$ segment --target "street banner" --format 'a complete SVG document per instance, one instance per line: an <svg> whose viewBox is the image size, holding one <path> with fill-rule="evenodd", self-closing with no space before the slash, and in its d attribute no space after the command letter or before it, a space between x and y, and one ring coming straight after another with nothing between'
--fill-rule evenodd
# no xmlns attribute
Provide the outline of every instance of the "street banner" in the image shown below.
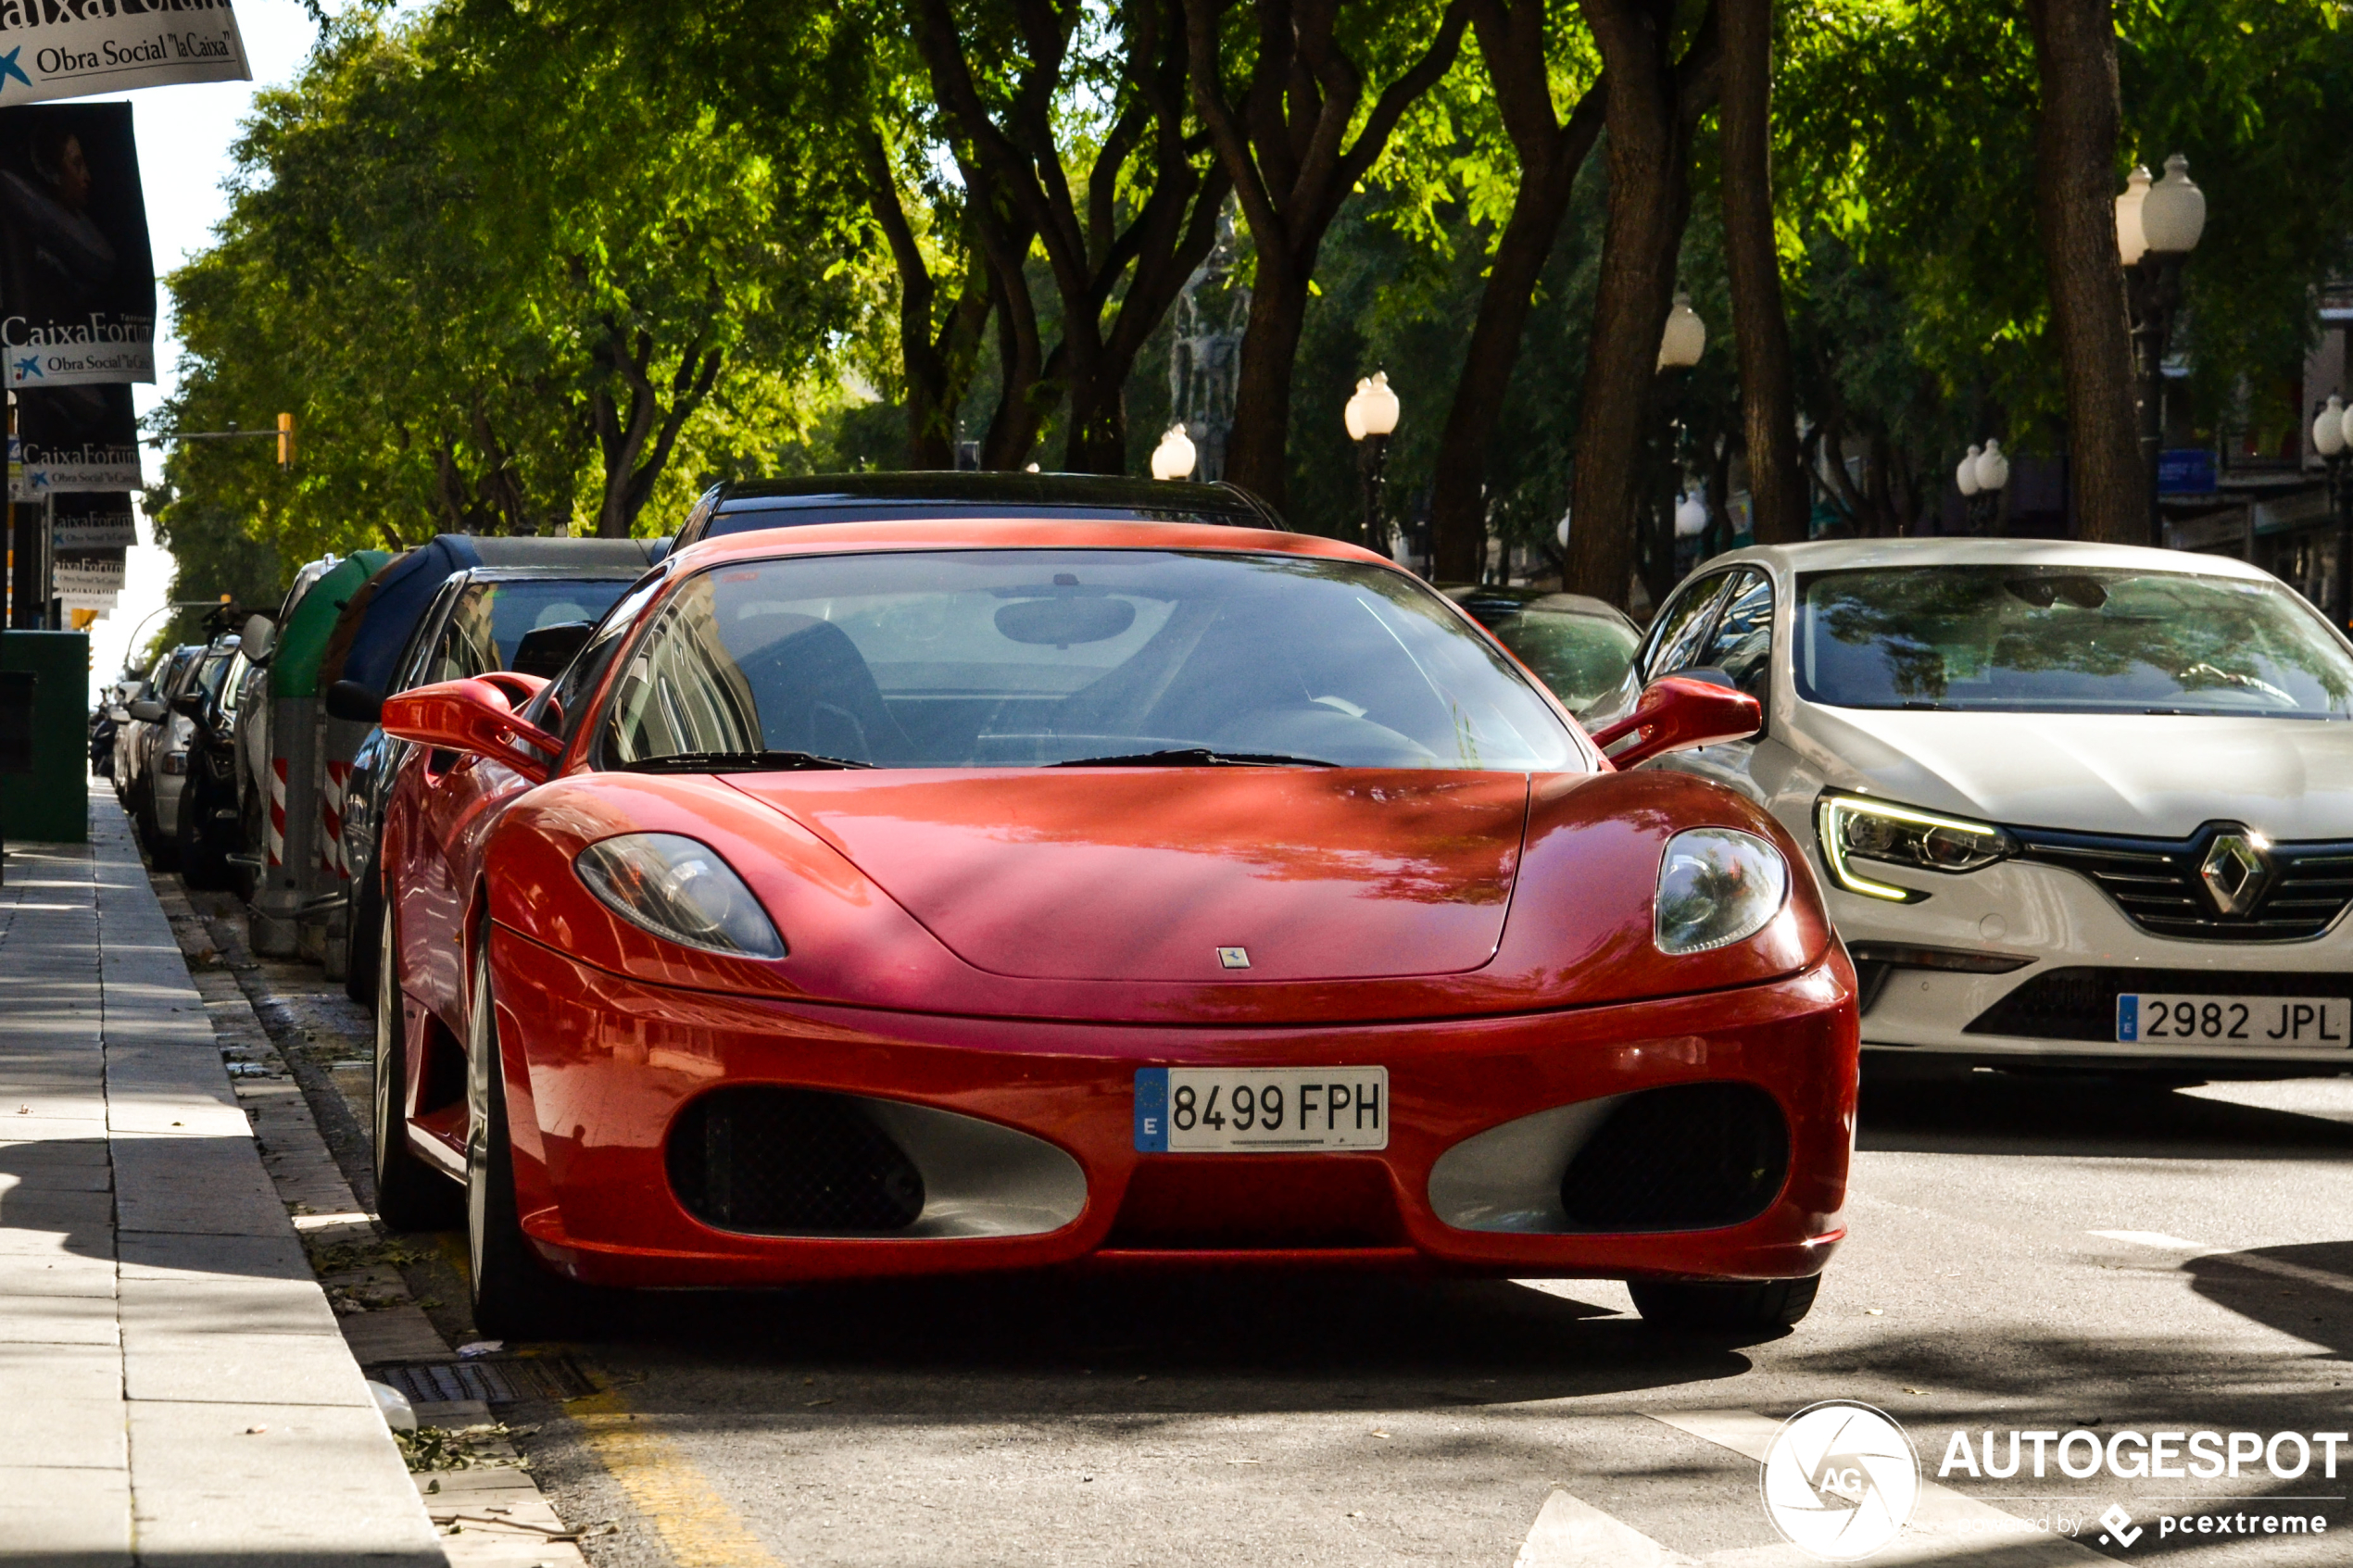
<svg viewBox="0 0 2353 1568"><path fill-rule="evenodd" d="M58 495L52 514L52 548L60 554L126 549L136 543L136 527L131 494L123 492L90 492Z"/></svg>
<svg viewBox="0 0 2353 1568"><path fill-rule="evenodd" d="M0 106L84 96L171 83L252 80L229 0L0 0Z"/></svg>
<svg viewBox="0 0 2353 1568"><path fill-rule="evenodd" d="M0 373L6 388L154 381L157 295L130 104L0 107Z"/></svg>
<svg viewBox="0 0 2353 1568"><path fill-rule="evenodd" d="M21 478L12 484L12 499L31 500L58 492L119 492L144 487L136 424L129 384L117 383L25 390L17 395Z"/></svg>
<svg viewBox="0 0 2353 1568"><path fill-rule="evenodd" d="M52 562L52 592L58 596L88 597L119 595L124 586L126 568L123 560L100 558L58 558Z"/></svg>

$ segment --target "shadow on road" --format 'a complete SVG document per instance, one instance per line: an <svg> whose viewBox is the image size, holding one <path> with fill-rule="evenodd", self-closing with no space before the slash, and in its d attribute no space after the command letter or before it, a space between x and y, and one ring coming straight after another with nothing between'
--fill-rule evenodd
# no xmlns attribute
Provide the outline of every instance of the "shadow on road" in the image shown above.
<svg viewBox="0 0 2353 1568"><path fill-rule="evenodd" d="M869 1378L917 1405L957 1398L949 1389L980 1382L1159 1384L1152 1396L1195 1409L1317 1409L1377 1396L1386 1408L1481 1404L1615 1393L1739 1376L1753 1363L1727 1340L1665 1336L1607 1308L1500 1281L1415 1281L1377 1276L1213 1274L1110 1278L1039 1275L862 1284L755 1294L656 1293L616 1300L588 1352L607 1366L658 1363L673 1392L703 1375L735 1382L786 1373Z"/></svg>
<svg viewBox="0 0 2353 1568"><path fill-rule="evenodd" d="M2204 1160L2353 1157L2353 1124L2322 1116L2230 1103L2123 1077L2047 1076L1982 1073L1940 1079L1882 1080L1866 1073L1857 1149L1868 1152L2016 1155L2056 1154Z"/></svg>
<svg viewBox="0 0 2353 1568"><path fill-rule="evenodd" d="M2197 1258L2183 1265L2199 1296L2280 1333L2324 1346L2337 1358L2353 1360L2353 1240L2268 1248Z"/></svg>

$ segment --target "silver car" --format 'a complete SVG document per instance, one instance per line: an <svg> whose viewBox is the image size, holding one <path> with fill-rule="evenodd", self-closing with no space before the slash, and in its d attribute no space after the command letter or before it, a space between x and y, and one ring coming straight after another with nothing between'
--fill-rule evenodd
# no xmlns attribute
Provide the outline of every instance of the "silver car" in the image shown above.
<svg viewBox="0 0 2353 1568"><path fill-rule="evenodd" d="M1666 602L1619 692L1588 717L1595 725L1630 710L1644 684L1674 673L1740 687L1764 704L1760 734L1655 761L1717 780L1763 803L1806 847L1862 981L1866 1062L2131 1069L2184 1079L2353 1072L2353 644L2291 588L2239 560L2168 551L2034 540L1841 541L1743 550L1708 561Z"/></svg>

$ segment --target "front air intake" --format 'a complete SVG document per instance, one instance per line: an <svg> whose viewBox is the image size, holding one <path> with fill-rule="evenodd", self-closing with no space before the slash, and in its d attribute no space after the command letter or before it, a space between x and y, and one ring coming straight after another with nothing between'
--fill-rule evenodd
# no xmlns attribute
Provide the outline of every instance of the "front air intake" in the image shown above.
<svg viewBox="0 0 2353 1568"><path fill-rule="evenodd" d="M849 1096L782 1087L743 1087L716 1090L691 1102L674 1120L668 1141L667 1168L672 1186L686 1211L717 1229L742 1233L782 1235L868 1235L903 1231L915 1223L925 1208L925 1187L917 1167Z"/></svg>
<svg viewBox="0 0 2353 1568"><path fill-rule="evenodd" d="M1763 1212L1780 1192L1789 1170L1789 1135L1785 1119L1774 1097L1754 1085L1716 1081L1643 1091L1623 1097L1570 1160L1560 1185L1560 1199L1572 1232L1666 1232L1716 1229L1743 1223Z"/></svg>

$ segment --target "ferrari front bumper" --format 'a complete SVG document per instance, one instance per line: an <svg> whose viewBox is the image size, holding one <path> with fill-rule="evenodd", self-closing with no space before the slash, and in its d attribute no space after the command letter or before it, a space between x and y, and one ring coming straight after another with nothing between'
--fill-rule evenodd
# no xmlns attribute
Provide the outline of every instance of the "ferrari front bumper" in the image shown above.
<svg viewBox="0 0 2353 1568"><path fill-rule="evenodd" d="M1857 1044L1852 975L1840 956L1775 983L1670 999L1508 1016L1313 1027L1256 1027L1210 1020L1186 1027L915 1014L678 990L613 975L498 928L490 946L524 1229L552 1267L590 1283L638 1286L754 1286L816 1279L1076 1265L1327 1264L1542 1277L1793 1278L1819 1272L1839 1236L1854 1125ZM1748 1219L1710 1229L1604 1231L1523 1214L1478 1229L1477 1181L1510 1181L1514 1148L1560 1163L1569 1152L1541 1148L1548 1127L1590 1129L1599 1118L1559 1109L1699 1085L1775 1110L1786 1138L1786 1170ZM675 1139L703 1139L715 1091L782 1089L867 1106L866 1120L927 1164L923 1212L895 1234L757 1234L708 1223L704 1194L682 1193ZM1387 1148L1360 1153L1139 1153L1133 1095L1139 1068L1377 1065L1387 1069L1392 1118ZM1687 1128L1690 1140L1714 1135L1704 1117Z"/></svg>

